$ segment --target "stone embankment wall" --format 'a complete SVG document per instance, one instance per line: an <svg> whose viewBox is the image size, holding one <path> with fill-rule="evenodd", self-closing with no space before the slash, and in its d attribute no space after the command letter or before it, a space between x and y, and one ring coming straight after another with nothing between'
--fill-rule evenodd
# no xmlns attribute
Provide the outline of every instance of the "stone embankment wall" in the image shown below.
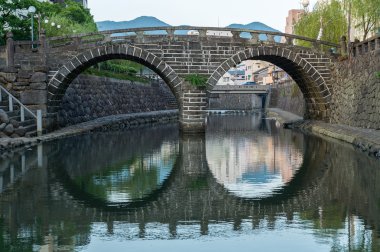
<svg viewBox="0 0 380 252"><path fill-rule="evenodd" d="M95 119L101 117L112 115L134 113L172 109L177 108L174 95L170 91L165 83L160 83L156 82L151 84L146 84L122 80L91 76L81 75L69 86L62 101L61 107L58 113L58 122L61 127Z"/></svg>
<svg viewBox="0 0 380 252"><path fill-rule="evenodd" d="M225 94L214 94L210 96L209 101L209 109L214 110L250 110L259 109L263 107L262 101L262 97L258 95L254 94L234 94L229 93Z"/></svg>
<svg viewBox="0 0 380 252"><path fill-rule="evenodd" d="M375 129L380 129L380 78L377 73L380 72L380 49L366 54L357 56L347 60L335 63L332 70L333 86L333 91L330 122L340 124L345 124L350 126Z"/></svg>
<svg viewBox="0 0 380 252"><path fill-rule="evenodd" d="M24 70L20 68L12 67L4 67L0 68L0 84L4 86L8 90L25 105L30 109L34 111L38 109L41 109L44 115L46 113L47 91L47 76L48 68L43 66L36 66L32 69L28 70Z"/></svg>
<svg viewBox="0 0 380 252"><path fill-rule="evenodd" d="M306 107L304 98L302 93L298 86L295 82L283 84L271 89L270 99L269 103L269 107L277 108L293 113L302 117L304 116Z"/></svg>

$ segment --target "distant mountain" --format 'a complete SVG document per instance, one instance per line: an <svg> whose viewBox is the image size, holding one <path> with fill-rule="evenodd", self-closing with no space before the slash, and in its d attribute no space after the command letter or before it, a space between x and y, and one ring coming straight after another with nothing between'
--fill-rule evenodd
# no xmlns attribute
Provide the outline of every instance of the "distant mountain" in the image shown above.
<svg viewBox="0 0 380 252"><path fill-rule="evenodd" d="M159 27L170 26L170 25L154 17L148 16L141 16L137 18L129 21L114 22L116 21L105 21L97 22L97 26L99 31L109 30L120 29L136 28L145 27Z"/></svg>
<svg viewBox="0 0 380 252"><path fill-rule="evenodd" d="M245 25L241 24L232 24L226 27L229 28L248 29L255 30L270 31L277 32L281 32L277 30L260 22L253 22ZM241 37L246 38L250 38L250 34L248 33L243 33L242 32ZM266 39L265 35L260 35L260 40L266 40ZM281 38L279 37L275 37L276 42L280 42Z"/></svg>
<svg viewBox="0 0 380 252"><path fill-rule="evenodd" d="M172 26L154 17L148 16L141 16L137 18L129 21L122 21L118 22L112 21L105 21L97 22L97 26L99 31L121 29L135 28L146 27L159 27ZM229 28L235 28L246 29L261 30L279 32L279 31L272 28L260 22L253 22L245 25L241 24L232 24L226 27ZM166 31L154 31L152 32L147 32L147 34L166 34ZM182 31L176 31L176 34L187 34L187 30ZM242 33L242 37L246 38L250 38L250 35L247 33ZM260 39L265 41L266 37L261 34ZM280 41L280 37L275 37L276 41Z"/></svg>

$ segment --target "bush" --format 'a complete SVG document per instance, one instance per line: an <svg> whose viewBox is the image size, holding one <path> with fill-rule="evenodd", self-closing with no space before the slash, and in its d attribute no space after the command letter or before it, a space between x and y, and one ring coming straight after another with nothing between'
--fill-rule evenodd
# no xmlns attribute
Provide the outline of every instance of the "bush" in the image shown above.
<svg viewBox="0 0 380 252"><path fill-rule="evenodd" d="M207 82L207 78L204 76L197 74L190 74L185 77L185 80L191 84L192 86L197 87L206 87Z"/></svg>

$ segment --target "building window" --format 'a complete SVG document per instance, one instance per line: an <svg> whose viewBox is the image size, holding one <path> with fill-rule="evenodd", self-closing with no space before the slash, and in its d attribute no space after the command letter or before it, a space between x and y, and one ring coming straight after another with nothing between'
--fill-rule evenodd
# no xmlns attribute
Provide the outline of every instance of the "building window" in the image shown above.
<svg viewBox="0 0 380 252"><path fill-rule="evenodd" d="M223 82L229 82L229 77L223 77Z"/></svg>

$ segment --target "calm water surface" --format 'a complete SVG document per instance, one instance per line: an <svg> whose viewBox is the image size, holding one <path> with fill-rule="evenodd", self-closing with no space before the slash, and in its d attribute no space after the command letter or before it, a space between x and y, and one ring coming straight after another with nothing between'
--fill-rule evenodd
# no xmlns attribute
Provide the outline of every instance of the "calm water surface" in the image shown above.
<svg viewBox="0 0 380 252"><path fill-rule="evenodd" d="M187 136L179 134L177 124L164 125L121 131L97 132L47 143L27 150L2 157L0 164L0 251L223 251L380 251L380 162L355 150L351 146L280 128L274 121L265 120L259 115L209 116L206 135Z"/></svg>

